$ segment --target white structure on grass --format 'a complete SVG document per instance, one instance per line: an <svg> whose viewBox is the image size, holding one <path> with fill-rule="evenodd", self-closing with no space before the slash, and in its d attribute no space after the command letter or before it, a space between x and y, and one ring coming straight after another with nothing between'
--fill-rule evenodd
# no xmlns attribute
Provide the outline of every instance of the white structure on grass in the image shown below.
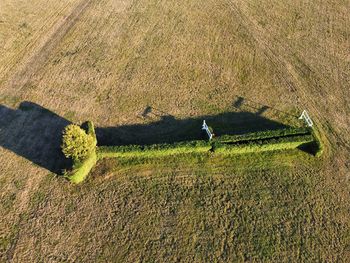
<svg viewBox="0 0 350 263"><path fill-rule="evenodd" d="M202 130L205 130L209 138L209 140L211 140L213 136L213 135L210 131L208 126L207 125L205 120L203 121Z"/></svg>
<svg viewBox="0 0 350 263"><path fill-rule="evenodd" d="M313 122L308 114L306 110L304 110L299 118L300 119L304 119L304 120L309 127L312 127L313 126Z"/></svg>

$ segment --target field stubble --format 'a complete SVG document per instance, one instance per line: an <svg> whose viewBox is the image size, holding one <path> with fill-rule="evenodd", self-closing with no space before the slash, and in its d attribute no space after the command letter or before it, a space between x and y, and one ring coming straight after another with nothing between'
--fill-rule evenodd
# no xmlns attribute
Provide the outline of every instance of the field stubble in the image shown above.
<svg viewBox="0 0 350 263"><path fill-rule="evenodd" d="M37 162L38 166L1 147L0 164L1 214L0 230L1 260L102 261L108 259L127 261L177 260L208 261L250 260L285 261L339 261L349 259L349 180L345 177L349 172L349 92L350 74L348 1L230 1L226 0L186 1L127 0L121 1L31 1L3 0L0 4L0 114L12 112L13 120L1 115L1 121L0 142L12 145L44 145L47 137L39 136L23 139L21 129L39 127L44 133L56 127L54 123L44 126L40 119L46 116L8 109L17 107L24 101L34 102L51 111L72 121L79 122L91 119L101 128L151 124L163 119L177 119L213 115L231 111L247 112L289 124L292 117L280 112L291 112L295 115L305 108L310 112L326 142L326 156L315 161L301 152L292 152L282 157L278 154L236 157L230 161L207 157L197 157L160 160L169 166L141 161L120 160L116 162L107 161L99 164L89 181L82 186L73 187L52 175ZM165 126L167 137L178 130L176 120ZM139 138L149 138L146 129ZM125 140L132 140L131 136L124 132ZM30 153L16 149L24 157Z"/></svg>

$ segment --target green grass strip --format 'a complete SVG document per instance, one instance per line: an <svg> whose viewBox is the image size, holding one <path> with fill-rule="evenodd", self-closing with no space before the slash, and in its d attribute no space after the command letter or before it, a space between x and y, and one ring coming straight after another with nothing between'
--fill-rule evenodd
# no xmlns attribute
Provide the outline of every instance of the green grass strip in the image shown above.
<svg viewBox="0 0 350 263"><path fill-rule="evenodd" d="M92 155L82 162L78 164L74 164L73 167L73 172L72 170L71 175L68 176L68 179L72 182L77 184L83 181L87 176L90 172L92 168L93 168L97 161L97 154L94 152Z"/></svg>
<svg viewBox="0 0 350 263"><path fill-rule="evenodd" d="M315 138L309 129L305 128L288 128L286 129L274 130L238 135L225 135L217 138L209 142L204 140L179 142L171 144L137 145L117 146L107 146L97 147L96 151L88 158L82 162L73 164L73 170L68 177L71 182L76 183L82 182L87 176L96 163L98 159L109 158L159 158L174 155L198 153L207 153L212 150L214 153L231 155L232 154L241 154L293 149L311 142L315 142ZM96 139L94 127L92 122L87 122L87 133L92 135Z"/></svg>
<svg viewBox="0 0 350 263"><path fill-rule="evenodd" d="M285 150L294 149L306 143L314 141L313 136L309 135L305 135L303 136L287 137L283 137L278 139L262 140L249 143L245 144L227 144L219 142L214 144L214 152L221 154L239 154L250 153L255 152L253 153L269 151Z"/></svg>
<svg viewBox="0 0 350 263"><path fill-rule="evenodd" d="M212 147L210 142L204 141L192 141L188 142L183 142L171 144L159 144L142 146L140 145L118 146L110 147L98 147L98 158L100 159L104 158L127 157L133 158L136 157L150 157L148 158L156 157L160 157L172 155L194 153L204 153L209 151Z"/></svg>

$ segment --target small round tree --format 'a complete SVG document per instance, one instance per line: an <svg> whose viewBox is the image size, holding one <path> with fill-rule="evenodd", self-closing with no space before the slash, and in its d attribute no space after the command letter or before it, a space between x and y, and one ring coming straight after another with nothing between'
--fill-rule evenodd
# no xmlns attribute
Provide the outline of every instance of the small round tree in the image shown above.
<svg viewBox="0 0 350 263"><path fill-rule="evenodd" d="M85 159L92 154L95 150L96 146L96 142L92 136L87 134L84 130L77 125L71 124L64 129L63 134L62 150L64 154L67 158L71 158L75 161L81 161Z"/></svg>

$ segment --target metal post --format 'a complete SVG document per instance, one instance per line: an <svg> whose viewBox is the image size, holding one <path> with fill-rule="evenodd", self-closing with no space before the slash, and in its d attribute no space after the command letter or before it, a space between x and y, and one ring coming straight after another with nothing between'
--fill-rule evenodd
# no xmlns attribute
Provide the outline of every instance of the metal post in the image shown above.
<svg viewBox="0 0 350 263"><path fill-rule="evenodd" d="M209 138L209 140L211 140L213 136L209 129L209 127L207 125L205 120L204 119L202 126L202 130L205 130Z"/></svg>
<svg viewBox="0 0 350 263"><path fill-rule="evenodd" d="M313 122L308 114L306 110L304 110L299 118L301 121L302 119L306 122L307 126L311 127L313 126Z"/></svg>

